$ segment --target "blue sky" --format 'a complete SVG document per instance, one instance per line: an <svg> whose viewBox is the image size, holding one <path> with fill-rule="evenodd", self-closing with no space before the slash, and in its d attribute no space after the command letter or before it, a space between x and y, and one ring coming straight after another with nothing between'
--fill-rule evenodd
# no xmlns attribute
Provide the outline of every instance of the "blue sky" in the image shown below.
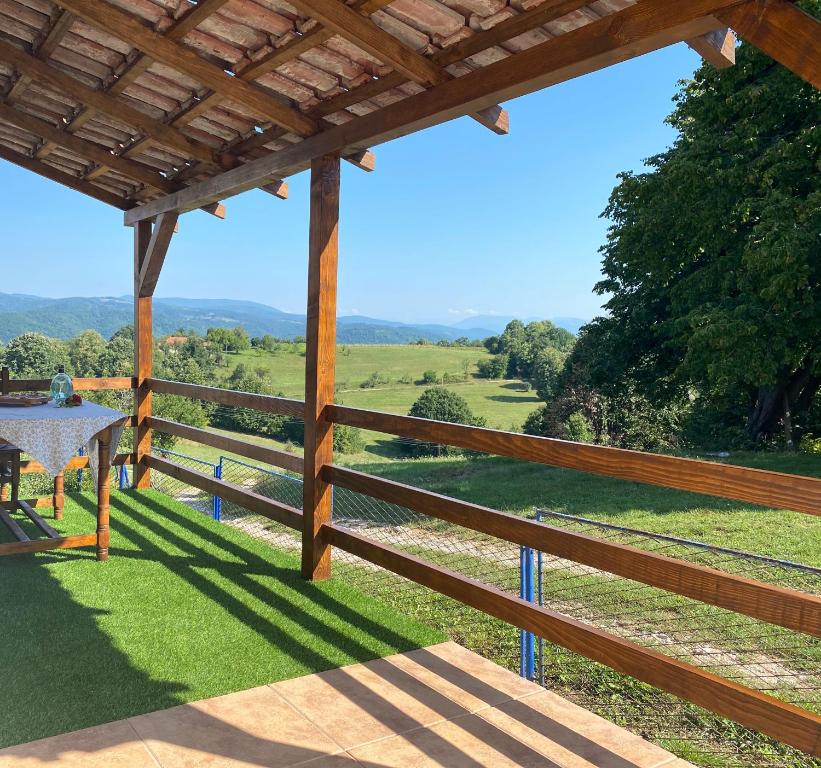
<svg viewBox="0 0 821 768"><path fill-rule="evenodd" d="M677 81L690 76L700 60L682 44L510 102L511 133L499 138L467 117L376 148L377 170L369 175L343 162L339 302L340 314L360 314L405 321L458 321L473 313L547 317L560 316L593 317L602 302L591 290L599 275L599 254L607 223L599 217L620 170L641 168L642 160L668 146L674 134L662 121L670 111ZM227 201L228 217L224 222L197 211L182 218L158 286L157 296L253 299L287 311L304 312L307 256L308 177L304 173L290 180L290 199L283 202L257 190ZM123 227L121 213L0 160L0 208L4 213L3 252L0 291L55 296L123 295L131 293L131 230Z"/></svg>

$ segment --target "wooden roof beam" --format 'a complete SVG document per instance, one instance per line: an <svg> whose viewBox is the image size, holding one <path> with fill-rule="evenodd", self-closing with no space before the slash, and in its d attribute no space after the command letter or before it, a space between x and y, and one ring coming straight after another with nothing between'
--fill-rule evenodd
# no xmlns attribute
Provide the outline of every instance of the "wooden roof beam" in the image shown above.
<svg viewBox="0 0 821 768"><path fill-rule="evenodd" d="M745 41L755 46L816 88L821 90L821 22L793 4L784 0L767 1L763 0L752 0L747 3L723 10L715 15L723 22L730 27Z"/></svg>
<svg viewBox="0 0 821 768"><path fill-rule="evenodd" d="M54 126L52 124L0 102L0 121L12 124L44 139L49 147L48 152L37 151L33 159L40 160L56 147L60 146L80 157L99 165L81 180L89 182L111 169L152 189L169 194L179 189L180 185L171 182L159 173L145 165L114 154L94 143L87 141ZM217 216L220 207L205 206L203 210ZM224 218L224 208L223 213L219 218Z"/></svg>
<svg viewBox="0 0 821 768"><path fill-rule="evenodd" d="M735 65L735 54L736 38L732 30L724 28L687 41L687 45L697 53L706 61L719 70Z"/></svg>
<svg viewBox="0 0 821 768"><path fill-rule="evenodd" d="M669 0L639 0L636 4L577 29L372 113L330 129L271 155L266 156L127 213L124 219L128 225L173 209L182 212L220 198L235 195L257 186L261 179L282 178L305 169L313 158L332 152L349 153L370 145L381 143L486 107L500 100L517 97L714 30L719 26L714 16L717 11L738 4L739 0L691 0L670 5Z"/></svg>
<svg viewBox="0 0 821 768"><path fill-rule="evenodd" d="M14 125L40 137L52 144L60 146L85 159L109 167L126 176L148 186L166 193L175 191L174 185L167 181L162 175L150 168L127 158L120 157L92 142L82 139L30 114L18 110L4 103L0 103L0 120ZM38 159L42 159L42 155L37 154Z"/></svg>
<svg viewBox="0 0 821 768"><path fill-rule="evenodd" d="M317 124L303 113L263 91L250 85L238 78L230 76L218 66L204 59L192 50L162 35L143 25L137 17L101 0L59 0L59 5L75 14L93 26L122 40L155 60L180 71L220 95L242 104L255 113L301 136L310 136L318 130Z"/></svg>
<svg viewBox="0 0 821 768"><path fill-rule="evenodd" d="M17 165L25 169L63 185L73 190L93 198L98 201L125 211L134 205L125 198L119 197L96 186L85 180L73 176L38 160L11 150L0 144L0 158Z"/></svg>
<svg viewBox="0 0 821 768"><path fill-rule="evenodd" d="M190 157L219 166L219 156L209 148L190 139L183 134L160 121L149 117L145 114L108 94L88 87L64 72L51 66L0 39L0 58L14 65L16 69L28 75L33 79L43 81L58 89L66 95L84 104L116 118L137 129L141 134L150 136L163 145L176 150L185 156Z"/></svg>
<svg viewBox="0 0 821 768"><path fill-rule="evenodd" d="M334 31L420 85L427 87L447 82L452 76L432 60L408 48L398 39L378 26L369 17L364 16L338 0L292 0L293 4L328 28ZM472 117L495 133L504 134L509 123L508 116L501 107L493 106Z"/></svg>

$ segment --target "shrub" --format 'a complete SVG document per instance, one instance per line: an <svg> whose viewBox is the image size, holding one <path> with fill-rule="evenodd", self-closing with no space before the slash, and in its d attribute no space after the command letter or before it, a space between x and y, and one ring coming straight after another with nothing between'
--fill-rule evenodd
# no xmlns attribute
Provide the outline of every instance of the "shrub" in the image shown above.
<svg viewBox="0 0 821 768"><path fill-rule="evenodd" d="M497 379L505 378L509 365L509 355L505 354L498 354L489 359L481 360L477 363L478 374L479 378Z"/></svg>
<svg viewBox="0 0 821 768"><path fill-rule="evenodd" d="M439 387L434 387L428 389L418 398L409 411L410 416L452 423L457 423L475 426L485 426L484 420L474 415L465 399L455 392ZM414 456L425 456L460 455L462 450L433 443L414 441L403 441L402 446L405 453Z"/></svg>
<svg viewBox="0 0 821 768"><path fill-rule="evenodd" d="M440 381L437 372L432 370L428 370L423 373L422 378L422 384L438 384Z"/></svg>
<svg viewBox="0 0 821 768"><path fill-rule="evenodd" d="M361 452L364 448L365 443L360 430L346 425L337 425L334 427L333 440L333 449L335 453L346 454L352 454Z"/></svg>
<svg viewBox="0 0 821 768"><path fill-rule="evenodd" d="M799 443L799 450L802 452L812 454L821 454L821 437L814 437L808 433L802 437Z"/></svg>
<svg viewBox="0 0 821 768"><path fill-rule="evenodd" d="M378 372L373 372L365 381L360 384L360 388L375 388L379 386L388 384L389 380L388 377Z"/></svg>

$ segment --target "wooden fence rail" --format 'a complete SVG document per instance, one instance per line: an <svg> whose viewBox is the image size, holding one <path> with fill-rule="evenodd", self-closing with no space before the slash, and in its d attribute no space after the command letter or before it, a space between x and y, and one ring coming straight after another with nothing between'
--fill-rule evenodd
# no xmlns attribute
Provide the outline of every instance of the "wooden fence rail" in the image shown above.
<svg viewBox="0 0 821 768"><path fill-rule="evenodd" d="M275 449L259 445L218 433L155 417L149 417L145 420L150 429L237 454L247 458L260 461L301 474L303 470L303 460L300 456Z"/></svg>
<svg viewBox="0 0 821 768"><path fill-rule="evenodd" d="M573 442L359 409L340 405L326 406L330 419L335 423L441 444L638 482L700 493L821 516L821 479L697 460Z"/></svg>
<svg viewBox="0 0 821 768"><path fill-rule="evenodd" d="M677 594L801 632L821 637L821 597L775 586L700 565L547 525L535 521L334 465L326 465L322 472L326 482L517 544L526 546Z"/></svg>
<svg viewBox="0 0 821 768"><path fill-rule="evenodd" d="M206 492L237 504L253 512L297 530L302 530L302 512L294 507L278 502L249 490L198 471L183 467L168 460L154 455L147 455L142 459L146 466Z"/></svg>
<svg viewBox="0 0 821 768"><path fill-rule="evenodd" d="M338 525L329 525L326 532L332 544L352 554L497 618L524 629L622 673L657 687L813 755L821 755L821 716L751 689L540 606L512 596L503 591L444 568L432 565L412 555L374 541Z"/></svg>
<svg viewBox="0 0 821 768"><path fill-rule="evenodd" d="M152 392L179 395L194 399L198 399L230 406L247 408L267 413L272 413L290 416L301 419L304 417L304 401L285 398L177 382L162 379L150 378L146 381Z"/></svg>

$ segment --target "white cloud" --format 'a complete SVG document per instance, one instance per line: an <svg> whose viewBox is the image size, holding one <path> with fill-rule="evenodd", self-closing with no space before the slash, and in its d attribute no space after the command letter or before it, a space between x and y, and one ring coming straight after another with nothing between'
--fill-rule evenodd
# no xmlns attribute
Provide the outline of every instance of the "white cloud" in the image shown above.
<svg viewBox="0 0 821 768"><path fill-rule="evenodd" d="M483 313L479 311L474 309L460 309L448 308L448 314L456 316L460 316L469 317L478 315Z"/></svg>

